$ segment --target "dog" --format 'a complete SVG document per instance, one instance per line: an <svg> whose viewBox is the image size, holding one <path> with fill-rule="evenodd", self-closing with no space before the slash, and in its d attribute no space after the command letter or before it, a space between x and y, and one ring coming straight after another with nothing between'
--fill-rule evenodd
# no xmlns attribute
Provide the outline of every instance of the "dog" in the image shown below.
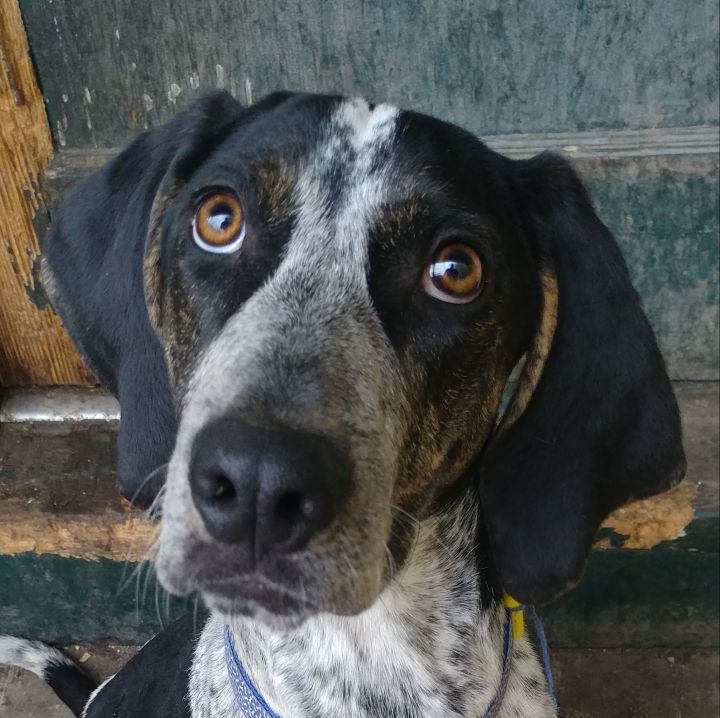
<svg viewBox="0 0 720 718"><path fill-rule="evenodd" d="M221 90L201 98L160 128L147 131L112 161L75 187L56 211L44 248L44 282L55 306L94 373L120 399L119 478L121 492L141 505L159 504L162 522L154 560L160 583L173 594L200 593L208 611L182 618L148 643L117 675L96 689L62 653L41 644L6 637L0 645L3 660L34 669L80 716L411 718L557 715L535 646L516 624L505 594L528 606L551 602L578 582L601 521L617 506L671 488L686 471L678 409L658 347L615 240L597 216L579 178L566 159L550 154L516 162L500 156L470 133L436 118L358 99L295 93L276 93L247 108Z"/></svg>

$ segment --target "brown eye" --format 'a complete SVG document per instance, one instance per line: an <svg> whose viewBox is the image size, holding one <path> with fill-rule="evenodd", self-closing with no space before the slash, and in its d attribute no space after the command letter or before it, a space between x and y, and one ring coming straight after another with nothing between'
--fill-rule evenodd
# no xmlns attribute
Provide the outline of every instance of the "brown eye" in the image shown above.
<svg viewBox="0 0 720 718"><path fill-rule="evenodd" d="M481 293L482 285L482 262L477 252L468 245L457 243L446 245L439 250L425 270L422 281L424 291L431 296L446 302L459 304L471 302Z"/></svg>
<svg viewBox="0 0 720 718"><path fill-rule="evenodd" d="M196 244L205 251L224 254L235 252L240 248L245 235L245 222L244 213L239 201L231 192L217 192L203 198L196 211L193 223L193 238Z"/></svg>

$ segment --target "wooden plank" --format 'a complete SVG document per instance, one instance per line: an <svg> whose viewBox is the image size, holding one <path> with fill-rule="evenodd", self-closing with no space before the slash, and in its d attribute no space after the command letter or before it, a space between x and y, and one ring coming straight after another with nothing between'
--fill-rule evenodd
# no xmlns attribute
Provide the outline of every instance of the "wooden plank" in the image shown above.
<svg viewBox="0 0 720 718"><path fill-rule="evenodd" d="M95 0L21 0L56 142L62 147L109 147L123 144L140 129L160 123L200 91L216 86L224 86L245 101L281 88L361 95L446 117L480 134L576 131L599 128L625 129L718 124L718 3L714 0L679 3L675 0L604 0L592 3L546 0L542 2L445 0L404 1L358 0L330 3L320 0L153 0L128 0L98 4Z"/></svg>
<svg viewBox="0 0 720 718"><path fill-rule="evenodd" d="M597 552L591 557L585 577L578 587L555 603L540 610L552 647L691 646L716 646L718 642L718 553L659 551ZM193 607L193 599L185 600L166 596L148 565L105 559L91 561L46 554L26 553L0 557L0 632L60 643L109 641L128 644L142 644L170 620Z"/></svg>
<svg viewBox="0 0 720 718"><path fill-rule="evenodd" d="M671 155L624 159L596 159L578 160L578 166L600 215L617 239L629 267L632 279L656 334L671 377L676 380L718 380L720 367L720 291L718 229L720 189L718 173L720 158L715 154L688 156Z"/></svg>
<svg viewBox="0 0 720 718"><path fill-rule="evenodd" d="M549 639L554 647L591 646L602 647L641 646L717 646L719 633L718 606L718 553L695 553L667 550L639 551L596 552L591 555L585 575L578 587L541 611Z"/></svg>
<svg viewBox="0 0 720 718"><path fill-rule="evenodd" d="M38 181L52 155L52 145L41 95L37 86L17 2L13 0L4 0L0 20L0 210L0 387L89 382L91 378L49 306L39 283L39 252L36 230L47 224L47 206Z"/></svg>
<svg viewBox="0 0 720 718"><path fill-rule="evenodd" d="M115 432L105 425L0 424L0 592L0 631L60 642L113 640L125 643L142 643L172 618L188 608L187 600L168 599L156 583L149 566L138 562L146 555L157 527L121 501L114 488ZM671 493L621 509L606 523L583 580L571 593L541 611L553 646L676 646L717 645L718 628L718 501L719 491L718 422L719 386L715 383L692 382L675 385L682 411L689 466L687 481Z"/></svg>
<svg viewBox="0 0 720 718"><path fill-rule="evenodd" d="M147 556L155 536L156 524L146 519L143 513L133 509L117 493L115 481L115 431L107 427L79 426L73 424L62 426L23 425L19 430L4 424L0 433L0 555L29 552L87 559L110 558L119 561L139 561Z"/></svg>
<svg viewBox="0 0 720 718"><path fill-rule="evenodd" d="M156 529L155 525L121 499L115 489L115 432L112 426L100 424L79 425L74 422L58 426L52 422L46 424L0 424L0 554L10 555L29 552L87 559L139 560L147 555ZM605 524L598 542L598 549L652 549L671 545L683 551L706 550L717 541L720 486L719 428L718 409L720 392L718 383L689 382L675 384L683 419L688 466L688 479L672 491L619 509Z"/></svg>
<svg viewBox="0 0 720 718"><path fill-rule="evenodd" d="M6 390L0 402L0 424L63 424L68 425L77 424L86 426L94 424L117 427L120 415L119 402L102 388L72 387L63 386L40 389L20 389Z"/></svg>
<svg viewBox="0 0 720 718"><path fill-rule="evenodd" d="M57 556L28 553L0 557L0 633L67 643L110 641L123 644L143 644L178 615L192 607L192 602L168 597L158 584L149 565L105 559L90 561Z"/></svg>

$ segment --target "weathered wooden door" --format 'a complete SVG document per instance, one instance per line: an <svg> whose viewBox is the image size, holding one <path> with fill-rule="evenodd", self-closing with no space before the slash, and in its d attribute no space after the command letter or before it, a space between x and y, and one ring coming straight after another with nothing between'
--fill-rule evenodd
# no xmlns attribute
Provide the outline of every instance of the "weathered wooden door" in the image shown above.
<svg viewBox="0 0 720 718"><path fill-rule="evenodd" d="M86 383L90 378L47 302L39 280L39 258L38 235L42 235L48 219L48 203L41 186L43 174L53 154L53 146L42 96L39 90L19 9L15 0L4 0L0 9L0 353L0 387L33 385Z"/></svg>

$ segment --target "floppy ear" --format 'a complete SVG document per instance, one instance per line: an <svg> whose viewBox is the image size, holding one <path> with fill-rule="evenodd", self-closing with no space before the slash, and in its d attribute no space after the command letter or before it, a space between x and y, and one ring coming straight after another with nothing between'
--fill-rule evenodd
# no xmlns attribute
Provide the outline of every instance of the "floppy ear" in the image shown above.
<svg viewBox="0 0 720 718"><path fill-rule="evenodd" d="M527 230L543 286L543 306L536 336L513 400L496 437L488 447L481 464L480 495L493 553L504 589L521 602L535 604L553 600L579 580L599 525L610 512L624 503L668 489L684 476L685 466L678 409L656 341L615 240L597 216L580 181L568 163L553 155L544 155L515 165L519 204L529 212Z"/></svg>
<svg viewBox="0 0 720 718"><path fill-rule="evenodd" d="M221 132L240 116L243 108L226 92L213 92L194 103L162 127L143 134L113 160L78 184L53 211L53 224L43 244L43 274L45 286L70 335L101 383L120 399L121 417L118 439L118 472L121 494L141 506L149 506L164 482L164 468L173 448L177 423L162 348L150 324L143 289L143 256L151 209L159 185L176 155L201 135L209 141L220 139Z"/></svg>

